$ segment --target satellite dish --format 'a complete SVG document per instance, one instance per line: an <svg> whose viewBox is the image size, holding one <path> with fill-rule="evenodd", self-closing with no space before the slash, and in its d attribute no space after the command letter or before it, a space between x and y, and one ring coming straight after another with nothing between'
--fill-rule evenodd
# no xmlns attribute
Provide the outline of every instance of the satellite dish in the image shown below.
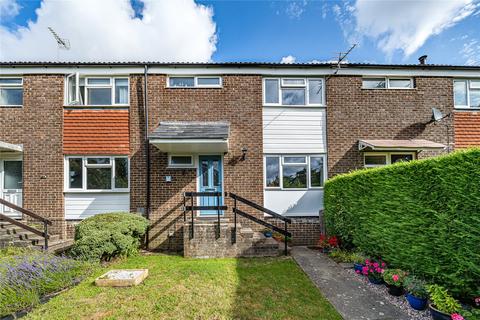
<svg viewBox="0 0 480 320"><path fill-rule="evenodd" d="M440 110L436 108L432 108L432 122L437 122L441 120L445 117Z"/></svg>

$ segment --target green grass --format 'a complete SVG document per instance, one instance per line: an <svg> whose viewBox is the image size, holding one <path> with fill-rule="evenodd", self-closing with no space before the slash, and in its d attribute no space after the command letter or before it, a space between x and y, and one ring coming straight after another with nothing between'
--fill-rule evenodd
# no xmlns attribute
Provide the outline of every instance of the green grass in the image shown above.
<svg viewBox="0 0 480 320"><path fill-rule="evenodd" d="M110 266L108 269L119 268L149 268L149 276L144 283L136 287L126 288L101 288L93 285L93 279L107 270L102 269L76 287L54 298L28 315L26 319L252 319L342 319L291 258L221 259L210 259L206 260L188 259L178 256L150 255L133 257Z"/></svg>

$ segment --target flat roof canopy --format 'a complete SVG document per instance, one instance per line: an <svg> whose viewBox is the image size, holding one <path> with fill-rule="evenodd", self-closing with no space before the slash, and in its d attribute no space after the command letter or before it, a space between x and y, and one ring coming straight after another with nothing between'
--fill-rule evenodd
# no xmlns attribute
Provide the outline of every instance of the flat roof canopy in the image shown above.
<svg viewBox="0 0 480 320"><path fill-rule="evenodd" d="M150 143L154 145L161 151L169 153L211 153L216 152L221 153L228 152L229 123L225 122L160 122L159 126L149 136Z"/></svg>
<svg viewBox="0 0 480 320"><path fill-rule="evenodd" d="M433 142L428 140L420 139L400 140L390 139L359 139L359 150L362 151L386 151L403 150L407 151L434 150L442 150L446 148L444 144Z"/></svg>
<svg viewBox="0 0 480 320"><path fill-rule="evenodd" d="M8 143L1 141L0 142L0 152L23 152L23 146L21 145L17 145Z"/></svg>

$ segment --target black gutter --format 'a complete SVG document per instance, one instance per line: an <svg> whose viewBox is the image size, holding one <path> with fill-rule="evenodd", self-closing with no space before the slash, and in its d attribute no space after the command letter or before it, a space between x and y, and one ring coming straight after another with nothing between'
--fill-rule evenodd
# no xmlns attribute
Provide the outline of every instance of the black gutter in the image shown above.
<svg viewBox="0 0 480 320"><path fill-rule="evenodd" d="M145 211L147 220L150 220L150 209L151 205L150 192L150 149L149 136L148 138L149 132L149 127L148 104L148 67L147 63L144 67L144 107L145 129L145 140L146 162L146 206ZM149 246L149 229L146 234L145 243L147 251Z"/></svg>

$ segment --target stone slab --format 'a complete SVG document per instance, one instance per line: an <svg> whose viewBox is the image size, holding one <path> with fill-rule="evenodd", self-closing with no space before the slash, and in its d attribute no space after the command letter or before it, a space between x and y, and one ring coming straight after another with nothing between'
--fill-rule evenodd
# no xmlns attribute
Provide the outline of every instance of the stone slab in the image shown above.
<svg viewBox="0 0 480 320"><path fill-rule="evenodd" d="M143 282L148 275L148 269L119 269L117 270L111 270L96 279L95 282L96 285L102 287L124 287L135 286Z"/></svg>

